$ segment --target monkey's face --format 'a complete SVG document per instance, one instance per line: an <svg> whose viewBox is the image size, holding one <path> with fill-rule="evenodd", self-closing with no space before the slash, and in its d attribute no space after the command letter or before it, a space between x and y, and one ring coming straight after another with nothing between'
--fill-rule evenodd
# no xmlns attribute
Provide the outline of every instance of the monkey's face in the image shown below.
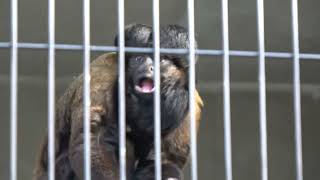
<svg viewBox="0 0 320 180"><path fill-rule="evenodd" d="M127 56L127 77L129 85L129 90L135 95L142 100L150 100L153 98L153 94L155 90L154 73L154 62L153 58L149 55L137 54L139 55L133 55ZM184 88L186 81L185 71L186 69L182 67L179 62L182 60L177 57L169 56L160 56L160 65L161 79L160 84L161 90L161 94L164 95L176 88Z"/></svg>
<svg viewBox="0 0 320 180"><path fill-rule="evenodd" d="M154 79L153 81L154 74L154 70L153 61L149 56L145 55L132 55L134 56L127 57L127 65L128 71L127 69L128 76L127 76L130 88L129 86L128 88L136 95L145 98L151 98L155 88L154 87Z"/></svg>
<svg viewBox="0 0 320 180"><path fill-rule="evenodd" d="M155 89L154 74L155 67L153 58L149 55L143 55L140 54L136 55L130 55L126 57L126 65L127 71L126 75L127 81L127 112L131 127L152 135L154 124L153 126L154 114L154 93ZM171 56L161 56L160 61L160 79L161 113L161 128L163 133L167 132L178 126L180 122L186 114L188 103L187 68L183 67L181 63L183 59Z"/></svg>
<svg viewBox="0 0 320 180"><path fill-rule="evenodd" d="M134 129L152 134L154 125L154 116L153 95L155 90L154 73L155 69L154 64L154 60L152 54L126 53L126 81L127 95L126 104L127 116L130 126ZM167 132L178 126L187 113L188 109L188 61L185 55L176 55L160 54L160 70L161 78L160 83L161 105L161 126L162 132ZM188 37L188 33L186 29L177 25L169 25L160 28L160 48L189 48ZM148 26L140 24L133 24L126 27L125 34L125 47L153 47L153 35L152 28ZM118 39L116 36L115 41L115 45L118 46Z"/></svg>

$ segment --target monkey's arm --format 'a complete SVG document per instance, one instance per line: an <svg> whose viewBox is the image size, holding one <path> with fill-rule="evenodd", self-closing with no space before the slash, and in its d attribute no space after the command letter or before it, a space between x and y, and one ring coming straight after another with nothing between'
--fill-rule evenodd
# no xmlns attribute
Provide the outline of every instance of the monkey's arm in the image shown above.
<svg viewBox="0 0 320 180"><path fill-rule="evenodd" d="M117 121L114 108L114 87L117 76L117 68L116 57L114 54L104 55L100 57L91 64L91 86L90 88L91 92L90 96L91 100L90 113L90 124L91 132L90 130L91 146L91 161L92 179L99 180L114 180L119 179L118 161L117 157L118 151L117 144L118 146L118 134ZM74 96L73 104L71 106L71 132L69 154L70 164L76 175L79 179L83 179L84 171L84 142L83 105L83 95L82 80L80 80L79 86ZM128 150L128 155L134 154L130 150ZM131 165L130 160L127 165Z"/></svg>
<svg viewBox="0 0 320 180"><path fill-rule="evenodd" d="M163 143L163 147L166 155L167 155L166 159L170 162L174 162L178 167L182 169L186 164L189 158L190 148L190 111L186 116L181 125L174 131L166 137ZM203 106L203 102L197 90L195 93L195 100L196 98L195 106L196 110L195 108L196 131L198 132L198 130L201 118L201 113Z"/></svg>
<svg viewBox="0 0 320 180"><path fill-rule="evenodd" d="M90 112L91 116L90 121L90 126L91 130L90 134L91 144L91 162L92 178L97 180L112 179L118 179L118 165L116 155L117 151L116 147L117 141L117 136L111 132L107 132L108 130L103 127L102 117L103 115L100 106L95 106L97 107L92 106ZM71 166L74 171L76 175L79 179L83 179L84 165L84 127L82 124L81 127L82 128L74 127L80 124L79 120L83 120L83 109L79 107L78 111L75 111L72 116L72 121L78 123L77 125L73 125L73 128L70 141L69 156ZM104 138L105 134L108 134L108 138Z"/></svg>

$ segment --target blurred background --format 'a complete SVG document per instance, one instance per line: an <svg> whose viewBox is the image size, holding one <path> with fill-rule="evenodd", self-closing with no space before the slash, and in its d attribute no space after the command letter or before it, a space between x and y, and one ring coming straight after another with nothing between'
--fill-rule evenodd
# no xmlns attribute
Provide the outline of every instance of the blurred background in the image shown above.
<svg viewBox="0 0 320 180"><path fill-rule="evenodd" d="M255 180L260 179L260 170L258 84L257 85L258 65L257 58L247 58L231 57L231 103L234 180ZM45 134L47 123L47 50L20 49L19 53L18 142L18 179L23 180L31 179L35 158L39 145ZM268 149L269 161L269 174L270 180L295 180L293 95L292 90L292 59L276 59L266 58L267 92ZM199 58L197 69L198 88L204 100L205 106L200 132L198 151L199 159L199 180L224 180L223 110L222 77L222 57L207 57ZM320 140L319 122L320 108L320 61L314 60L301 60L302 114L303 147L304 169L305 180L311 180L320 179ZM256 0L229 0L230 28L230 49L235 50L257 50ZM266 51L291 52L291 7L290 0L267 0L265 4L265 25ZM221 5L220 0L195 0L195 24L199 48L214 49L222 49L221 34ZM9 49L0 49L0 179L9 179L9 135L10 119L9 114L10 53ZM19 42L47 43L47 2L42 0L19 1ZM82 44L82 2L77 0L56 0L56 43ZM93 45L113 45L113 39L117 31L117 2L109 0L96 0L91 2L91 39ZM320 1L316 0L299 1L299 20L301 53L320 53L320 15L319 11ZM72 79L82 71L82 51L67 51L57 50L56 55L56 92L58 97L62 94ZM162 0L160 8L161 16L161 24L178 24L187 26L187 6L186 1L178 0ZM152 1L148 0L126 1L126 23L137 23L152 24ZM10 40L10 0L0 0L0 42L6 42ZM186 167L186 179L189 179L189 167ZM92 59L103 53L93 53Z"/></svg>

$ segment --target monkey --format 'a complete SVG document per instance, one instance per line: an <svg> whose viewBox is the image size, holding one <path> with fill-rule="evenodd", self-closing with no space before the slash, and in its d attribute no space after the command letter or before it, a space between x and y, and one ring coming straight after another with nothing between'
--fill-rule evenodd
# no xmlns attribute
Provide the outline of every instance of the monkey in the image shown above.
<svg viewBox="0 0 320 180"><path fill-rule="evenodd" d="M128 180L155 180L154 163L154 111L153 107L154 81L154 62L153 55L146 53L133 53L125 52L125 85L126 119L126 174ZM91 62L90 67L91 74L90 91L90 113L91 165L92 180L119 180L119 158L118 89L118 53L106 53ZM160 62L161 134L161 147L162 179L183 179L182 171L188 160L190 148L190 124L188 74L189 63L186 55L172 55L161 53ZM55 174L57 180L84 180L84 159L83 154L84 150L83 97L83 75L79 75L70 85L58 101L56 107L55 122ZM184 27L177 25L169 25L160 27L160 48L189 48L188 33ZM143 24L132 24L125 27L125 46L130 47L153 47L153 35L152 28ZM48 180L48 141L46 136L40 148L33 174L33 180ZM195 91L196 127L198 131L203 103L198 91ZM118 34L113 45L118 46Z"/></svg>

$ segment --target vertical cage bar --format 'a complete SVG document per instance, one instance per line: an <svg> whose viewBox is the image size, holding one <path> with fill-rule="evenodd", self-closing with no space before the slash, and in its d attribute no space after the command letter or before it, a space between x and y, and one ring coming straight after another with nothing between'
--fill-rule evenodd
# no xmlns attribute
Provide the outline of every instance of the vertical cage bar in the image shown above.
<svg viewBox="0 0 320 180"><path fill-rule="evenodd" d="M84 137L84 174L85 180L90 180L91 178L91 152L90 125L90 107L91 103L90 94L90 0L83 0L83 43L84 49L83 53L84 62L83 66L84 78L84 103Z"/></svg>
<svg viewBox="0 0 320 180"><path fill-rule="evenodd" d="M119 87L118 91L119 97L119 130L120 153L119 155L120 161L120 179L122 180L126 180L126 120L125 99L125 26L124 28L125 21L124 0L118 0L118 42L119 52L118 50L119 65L118 70L119 68Z"/></svg>
<svg viewBox="0 0 320 180"><path fill-rule="evenodd" d="M159 0L153 0L153 37L154 59L154 63L155 69L154 67L155 74L154 78L155 82L154 105L154 126L155 132L154 136L155 146L155 169L156 175L155 179L157 180L161 180L162 179L161 170L161 111L160 106L161 108L160 95L160 38L159 7Z"/></svg>
<svg viewBox="0 0 320 180"><path fill-rule="evenodd" d="M48 166L49 180L54 180L55 178L55 0L49 0L48 3L48 58L48 159L49 161Z"/></svg>
<svg viewBox="0 0 320 180"><path fill-rule="evenodd" d="M223 91L224 113L224 135L225 157L225 171L226 180L231 180L233 179L232 170L232 154L231 133L231 114L230 105L231 107L230 100L230 70L229 65L230 67L229 58L229 28L228 7L228 0L222 0L222 23L223 51Z"/></svg>
<svg viewBox="0 0 320 180"><path fill-rule="evenodd" d="M303 180L303 169L302 138L301 115L301 102L300 81L300 65L299 44L299 40L298 7L298 1L296 0L292 0L292 34L293 62L293 76L294 106L295 128L295 137L296 159L296 179L299 180Z"/></svg>
<svg viewBox="0 0 320 180"><path fill-rule="evenodd" d="M18 0L11 0L11 70L10 93L10 134L10 179L12 180L16 180L17 178L17 123L17 113L18 85Z"/></svg>
<svg viewBox="0 0 320 180"><path fill-rule="evenodd" d="M259 69L259 103L260 135L260 146L261 168L261 179L264 180L268 180L268 171L267 138L267 128L266 107L266 87L265 66L265 42L264 21L264 0L257 0L257 12L258 18L257 16L258 40L258 47Z"/></svg>
<svg viewBox="0 0 320 180"><path fill-rule="evenodd" d="M189 97L190 119L190 132L191 154L191 174L192 180L196 180L198 179L197 160L197 146L196 127L195 106L195 46L196 48L195 39L195 34L194 13L194 0L188 0L188 22L189 44L189 93Z"/></svg>

